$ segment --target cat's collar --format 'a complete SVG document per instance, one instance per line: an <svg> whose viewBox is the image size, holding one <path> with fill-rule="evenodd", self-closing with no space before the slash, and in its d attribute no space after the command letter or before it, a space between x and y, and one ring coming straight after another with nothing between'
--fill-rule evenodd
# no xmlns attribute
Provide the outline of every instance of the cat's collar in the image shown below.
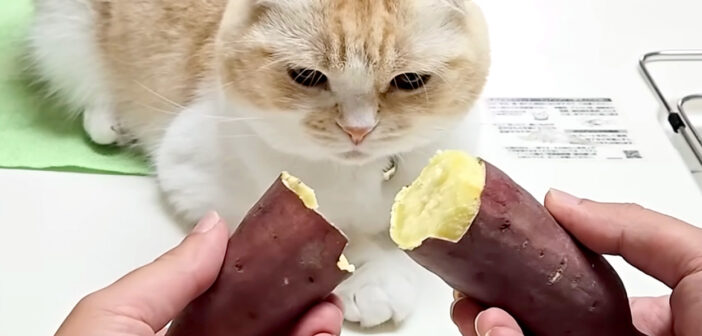
<svg viewBox="0 0 702 336"><path fill-rule="evenodd" d="M385 181L389 181L396 175L398 168L399 162L399 158L394 155L388 158L388 165L387 167L383 169L383 178Z"/></svg>

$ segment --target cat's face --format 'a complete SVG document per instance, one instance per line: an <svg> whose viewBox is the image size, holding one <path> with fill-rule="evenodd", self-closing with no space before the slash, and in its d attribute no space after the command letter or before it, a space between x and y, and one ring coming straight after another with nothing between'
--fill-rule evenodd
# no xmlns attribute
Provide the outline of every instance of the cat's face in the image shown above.
<svg viewBox="0 0 702 336"><path fill-rule="evenodd" d="M348 163L359 163L410 150L435 138L468 112L484 86L489 66L489 48L486 28L480 9L469 0L242 0L230 2L217 43L218 71L228 100L245 115L256 119L249 122L258 134L277 149L315 159L331 159Z"/></svg>

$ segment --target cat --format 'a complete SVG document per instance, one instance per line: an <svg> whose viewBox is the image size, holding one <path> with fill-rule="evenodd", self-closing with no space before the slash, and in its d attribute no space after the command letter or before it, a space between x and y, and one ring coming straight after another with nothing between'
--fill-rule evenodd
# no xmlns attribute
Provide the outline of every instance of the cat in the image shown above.
<svg viewBox="0 0 702 336"><path fill-rule="evenodd" d="M35 0L36 12L29 41L31 58L37 73L82 119L86 133L98 144L134 144L147 153L156 170L157 182L175 212L192 223L210 210L216 210L233 226L282 171L290 172L315 189L325 216L347 233L351 242L345 254L358 268L355 274L335 290L345 305L345 319L369 328L391 321L400 323L412 313L418 290L411 262L388 239L389 212L395 193L413 180L437 149L470 146L475 126L465 126L477 107L490 67L490 49L486 22L479 6L468 0Z"/></svg>

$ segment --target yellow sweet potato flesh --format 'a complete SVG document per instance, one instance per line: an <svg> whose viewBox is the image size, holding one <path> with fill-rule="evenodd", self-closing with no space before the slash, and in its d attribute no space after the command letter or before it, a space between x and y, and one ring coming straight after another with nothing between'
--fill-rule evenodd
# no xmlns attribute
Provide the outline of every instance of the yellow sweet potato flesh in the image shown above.
<svg viewBox="0 0 702 336"><path fill-rule="evenodd" d="M315 210L319 207L314 190L306 185L298 178L289 174L288 172L282 172L281 177L283 183L287 188L295 193L302 201L307 208Z"/></svg>
<svg viewBox="0 0 702 336"><path fill-rule="evenodd" d="M478 213L480 206L480 197L485 185L486 168L483 162L479 159L462 152L449 150L438 153L423 170L420 175L410 186L404 188L397 195L392 209L390 234L395 243L402 249L409 250L417 248L428 238L433 238L456 242L460 240L465 234Z"/></svg>

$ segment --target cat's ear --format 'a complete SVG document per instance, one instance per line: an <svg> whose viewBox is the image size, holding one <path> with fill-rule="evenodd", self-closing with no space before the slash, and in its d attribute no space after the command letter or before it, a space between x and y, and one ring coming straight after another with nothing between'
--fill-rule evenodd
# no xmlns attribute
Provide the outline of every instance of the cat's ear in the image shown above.
<svg viewBox="0 0 702 336"><path fill-rule="evenodd" d="M225 11L220 29L220 33L225 32L239 31L244 28L249 26L254 23L270 8L274 5L274 1L268 0L229 0Z"/></svg>
<svg viewBox="0 0 702 336"><path fill-rule="evenodd" d="M296 2L299 2L301 0L255 0L255 2L262 6L271 7L279 6L281 5L292 4Z"/></svg>
<svg viewBox="0 0 702 336"><path fill-rule="evenodd" d="M444 4L453 10L454 10L462 14L465 14L469 5L472 1L473 0L441 0Z"/></svg>

